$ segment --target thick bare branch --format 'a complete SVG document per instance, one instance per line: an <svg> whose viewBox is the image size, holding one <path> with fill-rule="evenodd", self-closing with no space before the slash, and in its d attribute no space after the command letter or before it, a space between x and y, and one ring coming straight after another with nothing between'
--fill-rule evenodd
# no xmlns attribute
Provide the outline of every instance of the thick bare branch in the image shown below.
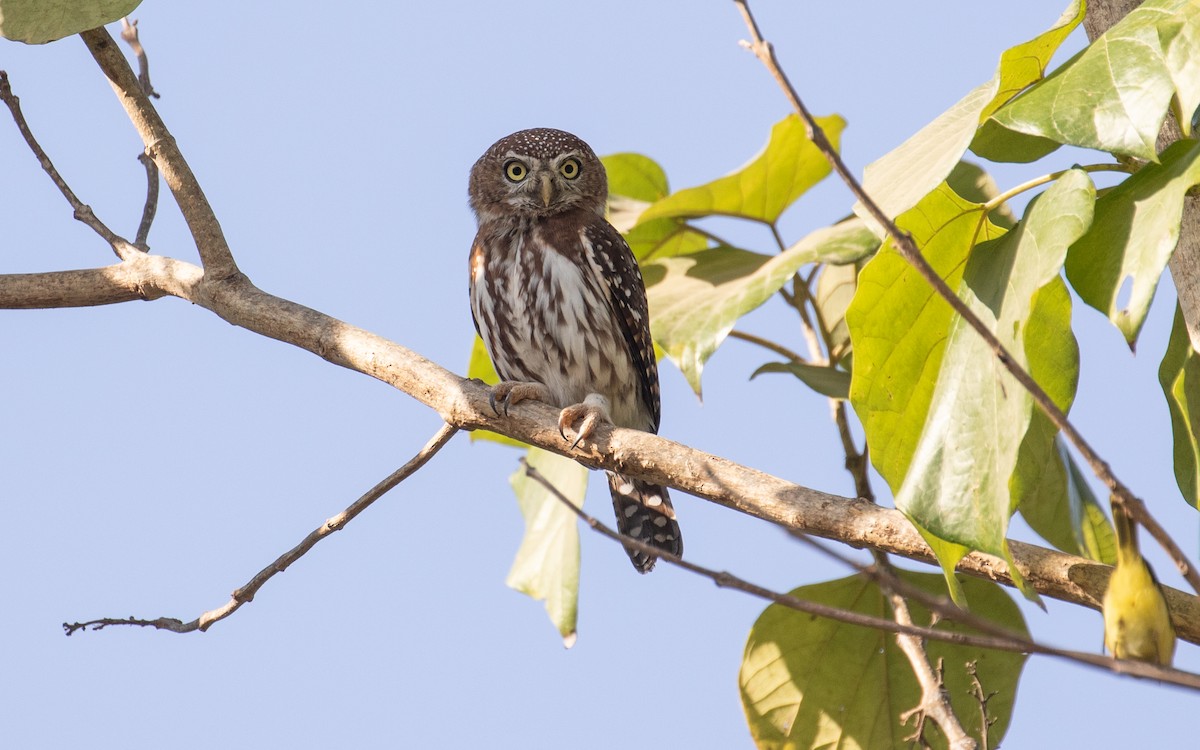
<svg viewBox="0 0 1200 750"><path fill-rule="evenodd" d="M202 279L202 271L197 266L175 259L138 253L123 262L99 268L37 273L0 275L0 309L40 309L104 305L137 300L152 300L167 295L187 298Z"/></svg>
<svg viewBox="0 0 1200 750"><path fill-rule="evenodd" d="M153 158L174 196L189 227L207 275L218 281L239 274L238 269L216 217L194 174L127 61L106 29L102 27L83 32L81 36L98 64L109 80L118 98L145 144L147 154Z"/></svg>
<svg viewBox="0 0 1200 750"><path fill-rule="evenodd" d="M438 412L445 422L463 429L488 429L575 459L592 468L606 468L673 486L696 496L785 527L856 546L870 548L933 564L933 553L902 514L861 499L843 497L814 490L652 434L604 425L598 427L592 439L572 451L557 430L557 411L544 404L523 401L507 415L495 416L488 404L488 389L480 382L463 379L405 347L307 307L263 292L240 275L221 282L199 277L199 268L181 261L143 255L118 265L133 276L122 287L161 290L205 307L231 323L309 351L337 365L363 373L396 387ZM1102 564L1013 540L1010 550L1026 579L1040 594L1098 610L1111 568ZM1166 594L1180 638L1200 644L1200 599L1167 587ZM1002 559L974 552L960 562L959 571L1012 586L1012 576ZM13 277L0 277L0 301L6 297L5 282Z"/></svg>

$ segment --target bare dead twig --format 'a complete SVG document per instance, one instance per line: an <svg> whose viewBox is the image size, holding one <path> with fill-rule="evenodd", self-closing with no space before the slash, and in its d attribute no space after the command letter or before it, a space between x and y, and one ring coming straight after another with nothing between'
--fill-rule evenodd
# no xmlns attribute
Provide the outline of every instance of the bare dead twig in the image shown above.
<svg viewBox="0 0 1200 750"><path fill-rule="evenodd" d="M661 561L712 580L718 587L735 589L797 611L871 629L980 648L1019 653L1036 653L1061 658L1101 669L1200 690L1200 675L1168 667L1049 647L1027 640L964 633L906 624L804 600L789 594L783 594L749 582L728 572L719 572L656 549L636 539L617 532L576 506L534 467L520 459L525 474L543 486L554 497L594 531L629 548L657 555Z"/></svg>
<svg viewBox="0 0 1200 750"><path fill-rule="evenodd" d="M150 79L148 58L140 41L137 27L139 22L135 19L131 23L127 17L121 19L122 28L121 37L135 54L139 67L138 79L144 91L147 95L157 99L161 97L154 89Z"/></svg>
<svg viewBox="0 0 1200 750"><path fill-rule="evenodd" d="M0 99L8 108L20 133L44 170L72 208L74 218L88 226L110 245L117 257L124 259L139 251L127 240L113 232L107 225L96 216L90 206L82 202L73 191L59 172L34 135L24 116L19 99L13 92L6 72L0 69Z"/></svg>
<svg viewBox="0 0 1200 750"><path fill-rule="evenodd" d="M826 157L834 170L869 214L888 234L899 253L976 333L982 337L1001 364L1030 395L1036 404L1077 449L1098 477L1110 491L1118 496L1126 509L1159 543L1171 557L1182 574L1195 591L1200 592L1200 573L1166 531L1150 514L1144 502L1117 478L1109 466L1090 445L1048 395L1025 369L1021 367L992 331L949 287L924 258L910 236L895 224L863 189L857 178L853 175L801 99L777 60L772 45L764 39L746 0L734 0L751 34L751 41L743 43L764 65L777 82L804 123L810 139Z"/></svg>
<svg viewBox="0 0 1200 750"><path fill-rule="evenodd" d="M989 729L998 719L989 715L988 704L993 697L997 695L996 691L986 693L978 677L976 661L970 661L965 666L972 683L969 693L978 701L981 717L981 745L980 750L989 750Z"/></svg>
<svg viewBox="0 0 1200 750"><path fill-rule="evenodd" d="M140 222L136 233L135 242L143 250L148 251L148 235L156 213L159 195L159 169L148 153L144 152L137 156L146 170L147 180L147 194ZM134 53L138 61L139 67L138 79L144 93L158 99L160 95L154 90L149 77L149 66L147 54L140 41L137 26L137 19L131 22L126 18L122 18L122 27L121 36Z"/></svg>
<svg viewBox="0 0 1200 750"><path fill-rule="evenodd" d="M133 625L180 633L205 631L215 623L230 616L243 605L252 601L264 584L276 575L284 571L323 539L340 530L370 505L421 468L458 432L458 428L445 423L412 459L376 485L340 513L328 519L308 535L297 545L264 568L245 584L234 591L229 602L222 606L206 612L188 623L174 618L140 619L131 617L127 619L105 618L90 621L62 624L67 636L79 631L96 630L115 625Z"/></svg>
<svg viewBox="0 0 1200 750"><path fill-rule="evenodd" d="M143 251L148 251L148 235L156 214L159 196L159 170L153 159L144 152L138 155L138 159L145 168L147 180L147 193L140 222L136 233L135 242Z"/></svg>

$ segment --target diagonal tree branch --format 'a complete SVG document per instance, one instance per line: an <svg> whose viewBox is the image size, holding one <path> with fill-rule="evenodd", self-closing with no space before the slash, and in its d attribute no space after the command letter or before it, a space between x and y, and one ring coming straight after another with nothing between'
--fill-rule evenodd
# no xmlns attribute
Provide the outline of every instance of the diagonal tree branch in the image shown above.
<svg viewBox="0 0 1200 750"><path fill-rule="evenodd" d="M590 441L573 450L560 437L554 408L530 401L513 408L510 415L496 416L488 405L489 390L478 382L463 379L405 347L307 307L260 290L235 270L219 227L168 131L151 108L143 110L144 95L136 85L129 94L122 83L113 83L153 153L196 235L206 269L182 261L138 253L112 267L82 271L0 276L0 307L70 306L152 298L166 294L191 301L235 325L310 351L330 362L372 376L416 398L457 429L485 428L575 459L592 468L606 468L668 484L696 496L794 530L931 563L936 562L926 543L898 511L882 508L862 500L819 492L651 434L602 425ZM1029 544L1013 542L1011 552L1025 577L1041 594L1098 610L1110 567ZM1179 636L1200 644L1200 599L1169 588L1166 593ZM105 32L85 32L94 54L113 80L137 82ZM1012 576L1003 560L975 552L961 561L959 571L1012 585Z"/></svg>
<svg viewBox="0 0 1200 750"><path fill-rule="evenodd" d="M505 415L494 415L488 403L489 390L482 383L462 378L401 345L307 307L263 292L242 276L222 283L199 277L200 268L181 261L145 255L110 268L123 268L122 287L162 290L206 308L230 323L309 351L334 364L369 375L408 394L435 411L448 423L466 430L488 429L579 461L592 469L609 469L669 485L709 501L791 529L861 547L866 547L933 564L933 553L901 513L858 498L843 497L814 490L652 434L604 425L598 426L592 439L572 451L557 430L557 411L543 403L522 402ZM1111 567L1034 545L1013 540L1010 551L1026 579L1040 594L1098 610ZM1200 644L1200 599L1164 586L1178 634L1185 640ZM1010 569L1001 559L978 552L966 556L957 567L960 572L1012 585ZM6 307L11 287L33 275L0 276L0 308Z"/></svg>
<svg viewBox="0 0 1200 750"><path fill-rule="evenodd" d="M34 135L25 118L21 108L19 99L13 92L6 72L0 69L0 99L9 110L20 133L44 170L72 208L74 217L89 227L108 243L118 257L124 259L135 253L139 250L122 237L111 231L94 213L91 207L80 200L59 172Z"/></svg>
<svg viewBox="0 0 1200 750"><path fill-rule="evenodd" d="M1021 367L994 333L949 287L925 259L910 236L899 228L862 188L861 184L848 168L796 91L778 62L771 44L764 39L746 0L734 0L751 34L751 41L744 43L760 60L775 79L804 123L810 139L826 157L835 171L878 225L883 227L897 251L950 306L987 344L1001 364L1028 393L1051 422L1077 449L1095 473L1132 517L1148 531L1171 557L1194 591L1200 592L1200 573L1163 527L1153 518L1144 502L1116 477L1108 464L1092 447L1030 374Z"/></svg>
<svg viewBox="0 0 1200 750"><path fill-rule="evenodd" d="M234 591L226 604L202 614L197 618L187 623L175 618L162 617L153 619L125 618L103 618L86 622L62 623L66 635L89 629L97 630L116 625L131 625L165 630L178 633L203 632L217 622L230 616L244 605L252 601L259 590L272 578L285 570L322 540L343 528L358 515L385 494L421 468L457 433L458 429L445 423L414 457L371 489L340 513L330 518L309 534L297 545L264 568L245 584Z"/></svg>
<svg viewBox="0 0 1200 750"><path fill-rule="evenodd" d="M239 271L219 223L197 179L127 61L106 29L101 27L82 32L81 36L110 83L145 145L147 154L154 160L171 190L193 237L207 275L218 281L238 275Z"/></svg>
<svg viewBox="0 0 1200 750"><path fill-rule="evenodd" d="M1099 668L1200 690L1200 675L1160 665L1050 647L1019 636L979 634L951 631L916 625L902 617L892 620L802 599L793 595L776 592L724 571L717 571L673 555L655 551L663 562L710 579L720 588L731 588L803 613L900 635L1010 652L1043 654ZM522 467L527 475L547 489L550 494L596 532L623 545L649 553L655 549L646 543L615 531L573 503L534 467L521 458Z"/></svg>

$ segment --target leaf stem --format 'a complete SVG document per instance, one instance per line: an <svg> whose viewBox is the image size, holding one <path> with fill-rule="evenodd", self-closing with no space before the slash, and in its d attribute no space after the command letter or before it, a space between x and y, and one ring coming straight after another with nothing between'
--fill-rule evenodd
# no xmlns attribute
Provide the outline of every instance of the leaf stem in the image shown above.
<svg viewBox="0 0 1200 750"><path fill-rule="evenodd" d="M1112 171L1131 173L1132 171L1127 165L1115 163L1103 163L1105 164L1080 165L1041 176L1018 185L1000 194L983 204L982 210L985 215L990 213L1015 196L1032 189L1054 181L1074 169L1081 169L1088 173Z"/></svg>
<svg viewBox="0 0 1200 750"><path fill-rule="evenodd" d="M728 334L730 338L736 338L759 346L774 352L784 357L790 361L808 364L807 360L797 353L785 347L767 339L735 329Z"/></svg>

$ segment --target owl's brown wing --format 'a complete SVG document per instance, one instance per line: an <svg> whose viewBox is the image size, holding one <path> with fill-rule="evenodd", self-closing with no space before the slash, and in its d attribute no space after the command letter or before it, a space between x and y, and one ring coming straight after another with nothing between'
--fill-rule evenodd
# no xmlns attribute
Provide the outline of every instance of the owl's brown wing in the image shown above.
<svg viewBox="0 0 1200 750"><path fill-rule="evenodd" d="M608 299L638 376L641 401L652 425L651 432L657 432L660 421L660 394L656 359L650 332L648 306L644 283L632 251L620 233L601 216L596 215L582 228L583 247L589 262L603 280Z"/></svg>

